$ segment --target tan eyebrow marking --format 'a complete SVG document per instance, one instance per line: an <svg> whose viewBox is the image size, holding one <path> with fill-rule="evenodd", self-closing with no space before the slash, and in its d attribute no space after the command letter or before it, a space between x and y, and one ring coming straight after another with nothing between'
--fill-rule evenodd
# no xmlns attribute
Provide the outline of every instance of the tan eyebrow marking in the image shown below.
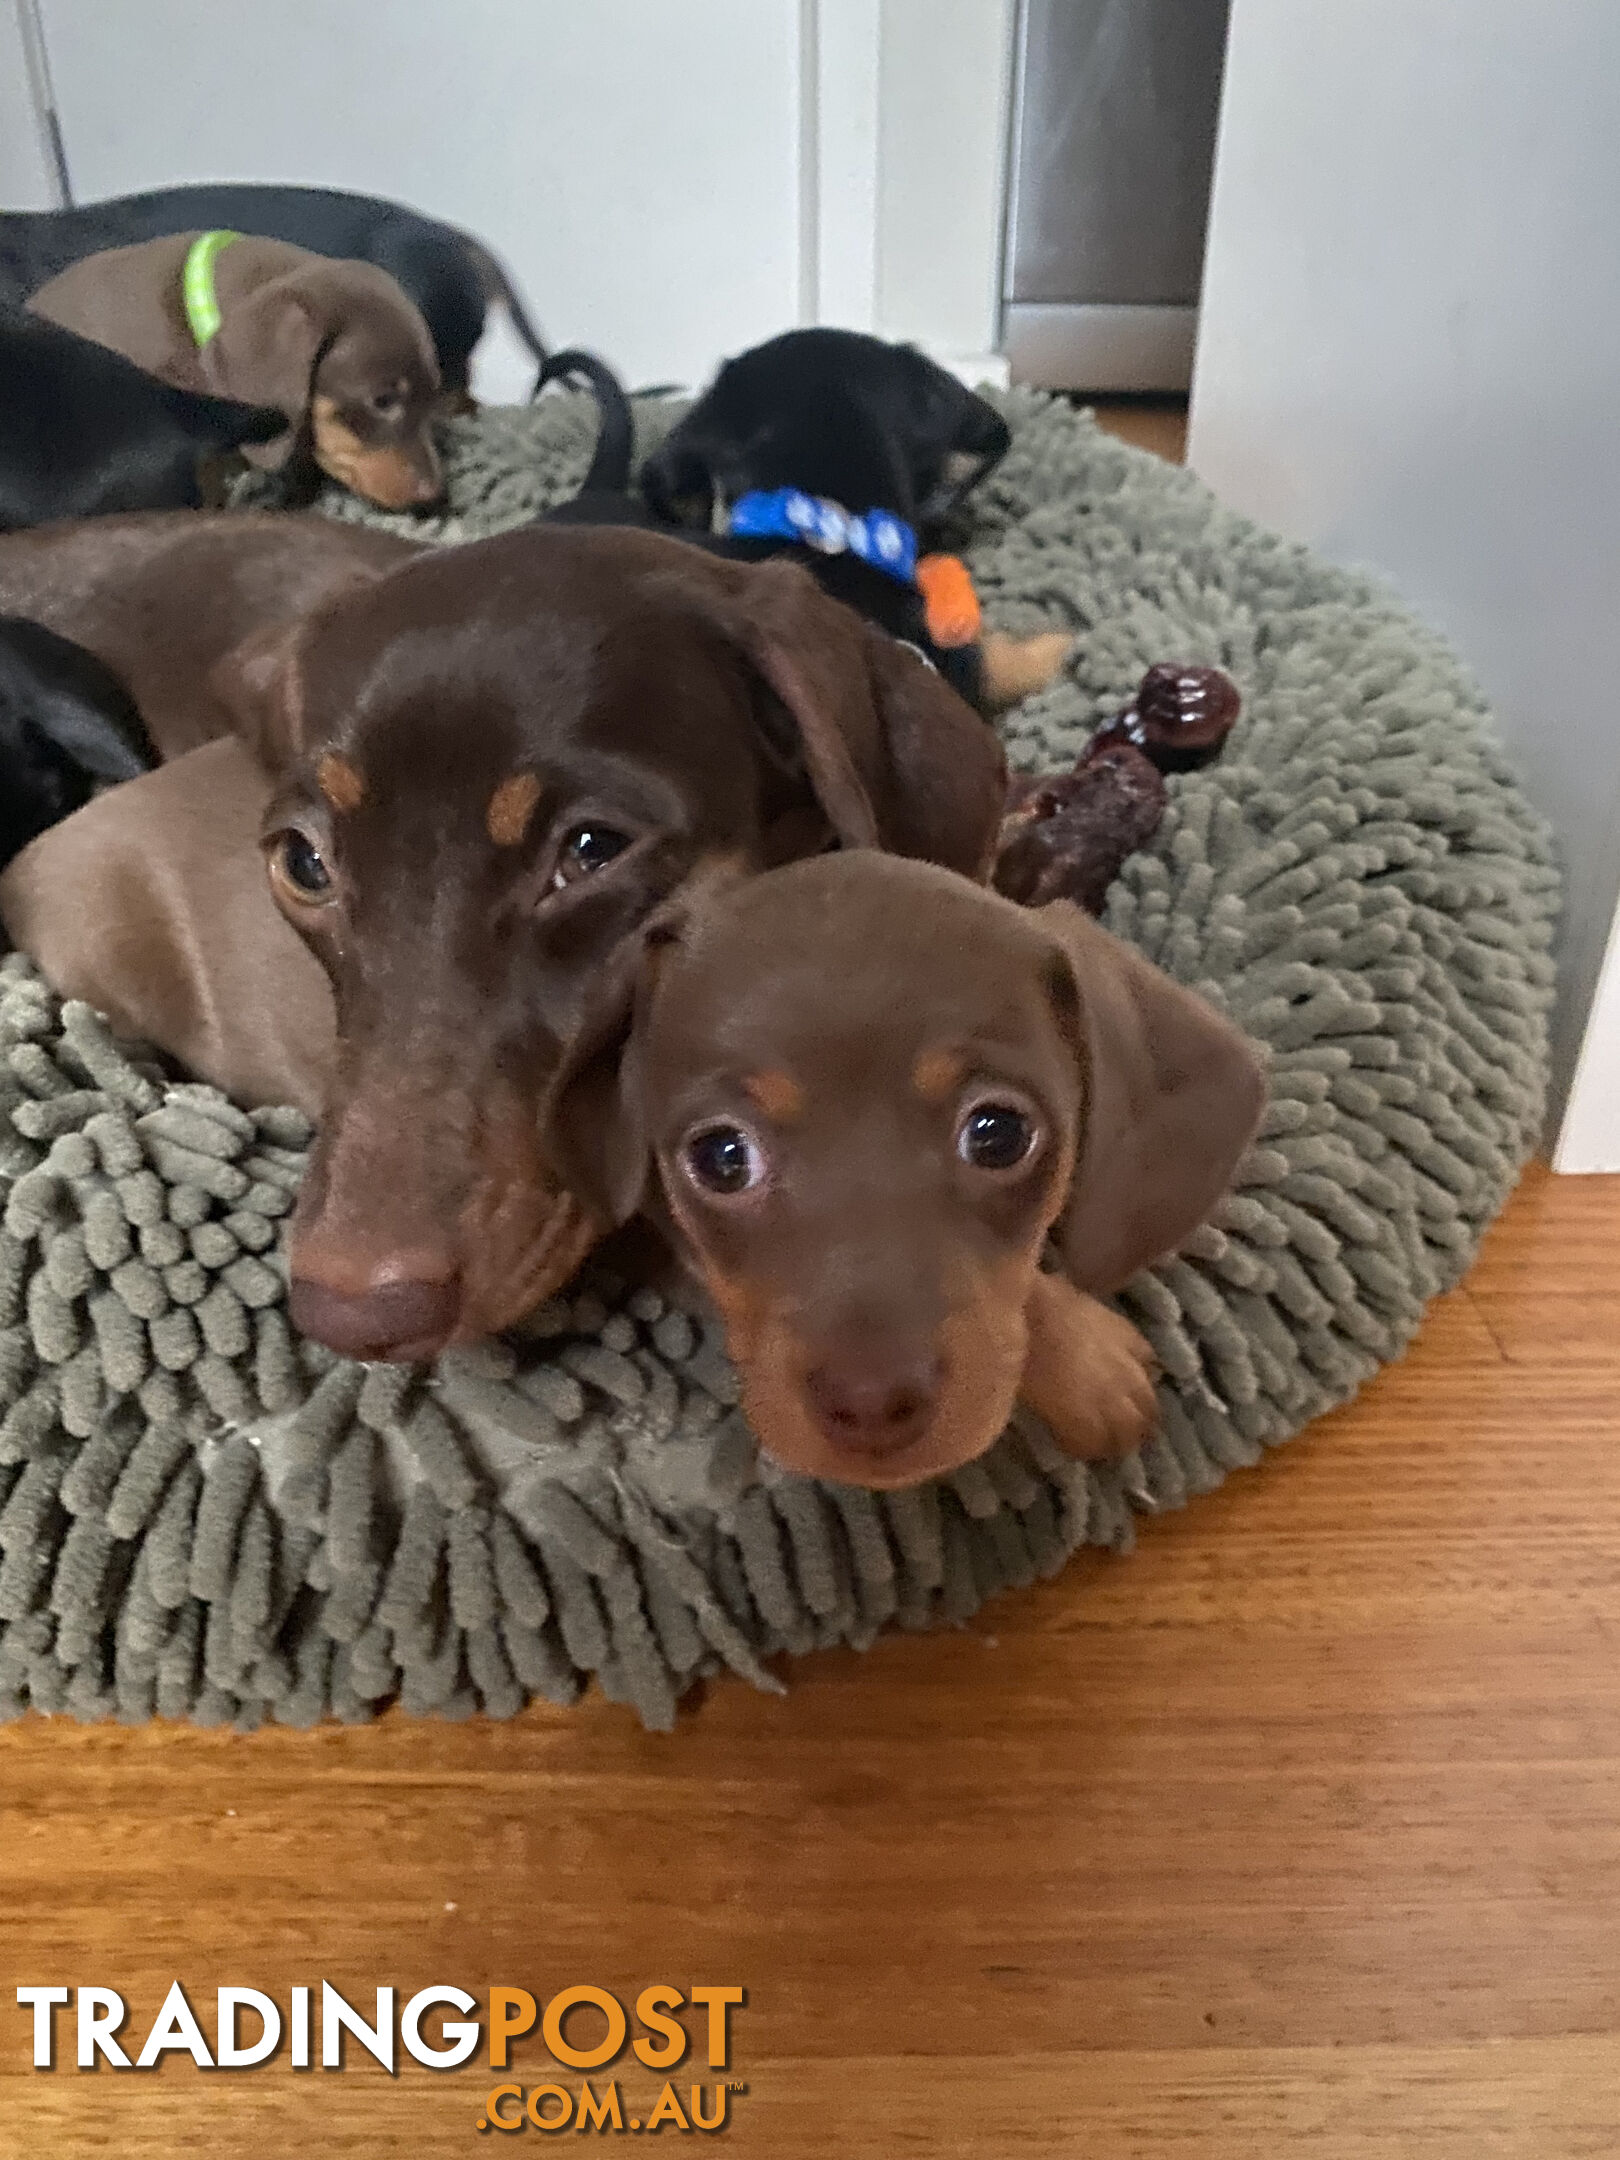
<svg viewBox="0 0 1620 2160"><path fill-rule="evenodd" d="M316 779L321 792L335 811L344 812L354 811L364 801L365 785L363 777L354 765L337 753L327 752L319 761L316 770Z"/></svg>
<svg viewBox="0 0 1620 2160"><path fill-rule="evenodd" d="M510 775L498 785L491 797L486 811L486 827L493 844L502 847L515 846L521 842L542 793L542 783L534 773L519 772Z"/></svg>
<svg viewBox="0 0 1620 2160"><path fill-rule="evenodd" d="M743 1090L764 1114L779 1122L792 1122L803 1114L806 1098L802 1086L784 1071L767 1070L744 1078Z"/></svg>
<svg viewBox="0 0 1620 2160"><path fill-rule="evenodd" d="M912 1068L911 1083L916 1094L925 1102L936 1104L943 1102L959 1087L967 1069L965 1058L958 1052L941 1048L922 1051Z"/></svg>

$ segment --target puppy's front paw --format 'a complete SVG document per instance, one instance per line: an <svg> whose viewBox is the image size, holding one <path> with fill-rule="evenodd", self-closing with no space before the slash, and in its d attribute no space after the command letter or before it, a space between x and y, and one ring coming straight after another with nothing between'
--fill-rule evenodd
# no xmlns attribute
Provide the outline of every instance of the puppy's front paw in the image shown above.
<svg viewBox="0 0 1620 2160"><path fill-rule="evenodd" d="M1032 1404L1064 1452L1081 1460L1101 1460L1125 1456L1144 1443L1156 1428L1158 1417L1151 1356L1143 1344L1143 1357L1122 1356L1106 1364L1097 1364L1088 1375L1084 1398Z"/></svg>
<svg viewBox="0 0 1620 2160"><path fill-rule="evenodd" d="M1001 631L989 631L981 640L982 696L992 709L1001 710L1048 687L1056 678L1074 647L1075 639L1069 632L1040 633L1023 640Z"/></svg>
<svg viewBox="0 0 1620 2160"><path fill-rule="evenodd" d="M1128 1454L1150 1436L1157 1424L1154 1356L1143 1336L1118 1314L1057 1276L1040 1275L1028 1306L1029 1346L1018 1396L1044 1421L1061 1449L1080 1460L1096 1460Z"/></svg>

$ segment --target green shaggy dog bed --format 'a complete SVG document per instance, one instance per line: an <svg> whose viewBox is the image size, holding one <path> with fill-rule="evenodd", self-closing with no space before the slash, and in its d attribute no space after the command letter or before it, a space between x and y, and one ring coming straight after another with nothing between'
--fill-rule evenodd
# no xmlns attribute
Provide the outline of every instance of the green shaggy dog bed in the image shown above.
<svg viewBox="0 0 1620 2160"><path fill-rule="evenodd" d="M1120 445L1063 405L1020 397L1013 452L979 497L971 563L992 622L1019 631L1071 625L1080 641L1069 676L1006 724L1015 764L1060 766L1155 660L1219 663L1242 687L1246 713L1217 767L1174 781L1163 829L1112 889L1107 922L1177 978L1210 994L1269 1052L1273 1103L1233 1193L1183 1253L1135 1280L1121 1301L1162 1359L1162 1432L1137 1458L1095 1470L1068 1461L1024 1418L985 1459L939 1484L885 1497L786 1477L756 1454L718 1335L641 1287L587 1275L510 1343L444 1358L431 1374L350 1365L289 1336L277 1244L309 1135L293 1113L243 1114L206 1087L176 1084L11 956L0 973L0 1710L223 1722L361 1720L396 1698L412 1713L511 1715L534 1693L571 1703L590 1679L662 1728L694 1677L728 1670L774 1688L777 1654L963 1620L999 1590L1054 1571L1079 1544L1127 1545L1135 1513L1177 1508L1347 1396L1409 1341L1428 1300L1460 1278L1534 1140L1542 1107L1555 883L1546 837L1498 755L1481 701L1452 656L1384 593L1227 514L1192 477ZM517 523L578 485L595 427L584 399L456 424L447 541Z"/></svg>

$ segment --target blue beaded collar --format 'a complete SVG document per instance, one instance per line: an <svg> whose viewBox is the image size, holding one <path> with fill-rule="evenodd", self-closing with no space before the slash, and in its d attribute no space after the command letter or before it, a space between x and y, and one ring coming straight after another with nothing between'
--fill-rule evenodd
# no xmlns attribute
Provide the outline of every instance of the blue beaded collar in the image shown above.
<svg viewBox="0 0 1620 2160"><path fill-rule="evenodd" d="M727 531L735 537L787 539L827 555L849 552L904 585L914 585L918 543L913 528L889 512L874 508L858 516L831 499L816 497L794 488L752 491L739 498L730 511Z"/></svg>

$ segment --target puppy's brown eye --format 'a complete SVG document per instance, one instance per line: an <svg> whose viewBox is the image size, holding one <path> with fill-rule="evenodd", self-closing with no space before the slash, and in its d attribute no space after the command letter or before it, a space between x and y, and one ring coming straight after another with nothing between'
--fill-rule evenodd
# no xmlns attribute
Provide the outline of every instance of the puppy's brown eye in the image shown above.
<svg viewBox="0 0 1620 2160"><path fill-rule="evenodd" d="M273 877L294 899L319 905L331 897L332 875L318 848L303 831L293 828L278 834L271 844L269 860Z"/></svg>
<svg viewBox="0 0 1620 2160"><path fill-rule="evenodd" d="M370 403L372 411L380 417L389 420L398 418L404 409L404 399L398 392L383 392L372 397Z"/></svg>
<svg viewBox="0 0 1620 2160"><path fill-rule="evenodd" d="M755 1139L738 1126L716 1125L697 1134L685 1144L684 1165L695 1183L710 1193L728 1196L740 1194L764 1182L765 1158Z"/></svg>
<svg viewBox="0 0 1620 2160"><path fill-rule="evenodd" d="M552 889L559 889L601 869L631 845L630 837L623 833L600 824L582 824L571 831L564 840L558 865L552 880Z"/></svg>
<svg viewBox="0 0 1620 2160"><path fill-rule="evenodd" d="M1010 1104L987 1102L973 1107L962 1121L957 1138L957 1151L962 1160L974 1168L989 1171L1005 1171L1015 1168L1031 1154L1036 1140L1035 1122L1023 1111Z"/></svg>

